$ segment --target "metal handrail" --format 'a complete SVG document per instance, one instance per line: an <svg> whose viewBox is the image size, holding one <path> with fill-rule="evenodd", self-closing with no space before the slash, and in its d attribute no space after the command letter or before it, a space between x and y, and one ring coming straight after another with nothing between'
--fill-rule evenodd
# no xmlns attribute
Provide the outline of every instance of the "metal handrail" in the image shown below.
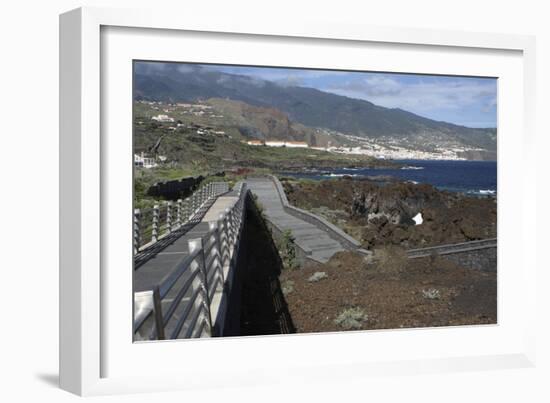
<svg viewBox="0 0 550 403"><path fill-rule="evenodd" d="M139 303L139 316L134 317L134 332L138 331L152 314L154 326L149 335L150 339L178 338L198 337L215 335L220 330L215 328L218 319L224 316L226 312L220 312L222 298L227 297L231 287L230 274L234 272L239 247L240 235L244 223L245 209L245 201L248 191L245 184L241 182L234 187L238 197L236 203L222 214L216 220L209 223L209 230L203 237L189 240L189 254L182 259L171 272L167 274L154 289L134 292L135 305ZM176 294L171 296L173 301L163 304L163 300L171 292ZM183 276L187 276L176 292L174 288Z"/></svg>
<svg viewBox="0 0 550 403"><path fill-rule="evenodd" d="M170 201L160 202L156 203L153 208L139 209L134 209L134 235L133 240L135 254L151 246L166 236L182 227L193 220L209 201L230 190L228 182L212 182L203 186L186 199L180 199L175 202Z"/></svg>

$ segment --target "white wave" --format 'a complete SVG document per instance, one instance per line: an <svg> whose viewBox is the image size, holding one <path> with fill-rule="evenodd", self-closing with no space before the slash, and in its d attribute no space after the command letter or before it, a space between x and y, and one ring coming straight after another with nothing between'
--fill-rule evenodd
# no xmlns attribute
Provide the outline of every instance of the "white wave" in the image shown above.
<svg viewBox="0 0 550 403"><path fill-rule="evenodd" d="M481 194L488 194L492 195L496 193L496 191L494 190L479 190L478 193Z"/></svg>
<svg viewBox="0 0 550 403"><path fill-rule="evenodd" d="M424 168L425 167L411 166L406 166L399 168L402 170L423 170Z"/></svg>
<svg viewBox="0 0 550 403"><path fill-rule="evenodd" d="M344 174L328 173L330 174L325 174L322 176L331 177L339 177L350 176L355 177L360 176L362 175L356 174Z"/></svg>
<svg viewBox="0 0 550 403"><path fill-rule="evenodd" d="M408 180L407 182L415 185L418 184L419 184L419 182L412 180Z"/></svg>

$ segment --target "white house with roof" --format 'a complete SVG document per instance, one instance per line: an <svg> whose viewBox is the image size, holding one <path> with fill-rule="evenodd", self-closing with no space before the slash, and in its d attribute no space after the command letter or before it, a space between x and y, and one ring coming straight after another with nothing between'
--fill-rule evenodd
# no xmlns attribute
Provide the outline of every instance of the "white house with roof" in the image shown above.
<svg viewBox="0 0 550 403"><path fill-rule="evenodd" d="M145 156L145 155L144 151L139 154L134 154L134 166L139 167L148 168L152 168L157 166L156 162L154 158Z"/></svg>

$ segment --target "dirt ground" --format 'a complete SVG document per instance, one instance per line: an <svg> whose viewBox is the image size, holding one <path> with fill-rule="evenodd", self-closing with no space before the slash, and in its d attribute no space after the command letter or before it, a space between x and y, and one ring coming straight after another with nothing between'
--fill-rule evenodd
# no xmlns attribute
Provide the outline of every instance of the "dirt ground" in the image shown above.
<svg viewBox="0 0 550 403"><path fill-rule="evenodd" d="M383 248L376 252L376 262L368 264L363 256L350 252L337 253L327 264L309 264L301 269L283 271L280 276L281 285L296 331L300 333L368 329L385 329L482 324L494 324L497 320L497 291L496 272L484 272L462 267L440 257L433 257L408 260L400 249Z"/></svg>

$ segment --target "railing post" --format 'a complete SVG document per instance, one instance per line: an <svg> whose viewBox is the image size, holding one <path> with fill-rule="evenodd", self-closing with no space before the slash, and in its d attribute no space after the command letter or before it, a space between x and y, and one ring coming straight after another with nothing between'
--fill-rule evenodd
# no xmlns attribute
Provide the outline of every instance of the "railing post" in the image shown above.
<svg viewBox="0 0 550 403"><path fill-rule="evenodd" d="M219 221L210 221L209 224L209 231L213 236L215 241L213 250L215 250L218 269L219 273L222 283L222 288L225 284L225 278L223 270L223 261L221 247L221 243L219 227Z"/></svg>
<svg viewBox="0 0 550 403"><path fill-rule="evenodd" d="M210 336L212 333L212 324L211 311L210 300L208 292L208 276L204 251L202 240L201 238L197 238L188 241L189 253L192 254L197 250L201 250L200 251L197 256L196 261L198 265L200 287L202 295L202 305L206 311L206 315L209 332Z"/></svg>
<svg viewBox="0 0 550 403"><path fill-rule="evenodd" d="M155 319L155 325L157 337L158 340L165 340L164 321L162 311L162 307L159 289L156 285L153 291L153 307Z"/></svg>
<svg viewBox="0 0 550 403"><path fill-rule="evenodd" d="M184 204L185 202L185 220L187 223L190 219L191 217L192 205L191 207L192 201L190 197L186 199L185 198Z"/></svg>
<svg viewBox="0 0 550 403"><path fill-rule="evenodd" d="M172 223L173 219L172 214L172 203L173 202L169 201L167 203L167 214L166 219L167 229L167 233L171 233L172 229Z"/></svg>
<svg viewBox="0 0 550 403"><path fill-rule="evenodd" d="M225 209L225 214L226 218L228 221L228 236L229 242L230 252L232 251L235 243L234 234L235 234L234 221L234 217L233 210L228 208Z"/></svg>
<svg viewBox="0 0 550 403"><path fill-rule="evenodd" d="M137 254L141 245L140 246L141 240L141 231L140 224L141 214L141 210L139 209L135 209L134 212L134 221L133 225L134 233L134 254Z"/></svg>
<svg viewBox="0 0 550 403"><path fill-rule="evenodd" d="M200 203L201 207L202 205L205 201L207 197L207 191L206 187L203 186L200 191Z"/></svg>
<svg viewBox="0 0 550 403"><path fill-rule="evenodd" d="M227 229L227 222L225 214L219 214L218 224L218 228L220 240L220 250L222 262L222 266L226 266L226 259L229 255L229 247Z"/></svg>
<svg viewBox="0 0 550 403"><path fill-rule="evenodd" d="M177 228L181 227L182 223L182 199L178 199L177 201L176 214L176 228Z"/></svg>
<svg viewBox="0 0 550 403"><path fill-rule="evenodd" d="M155 204L153 208L152 223L152 231L151 242L154 243L158 241L159 233L158 229L159 225L159 220L160 208L158 204Z"/></svg>
<svg viewBox="0 0 550 403"><path fill-rule="evenodd" d="M191 212L190 217L191 217L195 214L196 210L196 204L197 194L196 192L192 194L191 199Z"/></svg>

